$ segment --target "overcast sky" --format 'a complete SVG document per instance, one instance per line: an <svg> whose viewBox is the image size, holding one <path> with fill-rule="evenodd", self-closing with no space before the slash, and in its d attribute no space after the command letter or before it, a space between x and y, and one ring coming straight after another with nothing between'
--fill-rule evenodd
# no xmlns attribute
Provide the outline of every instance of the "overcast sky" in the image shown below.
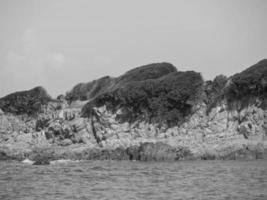
<svg viewBox="0 0 267 200"><path fill-rule="evenodd" d="M206 80L214 78L218 74L232 75L234 73L239 72L262 59L267 57L267 0L261 0L131 0L55 0L51 1L27 0L0 0L0 97L15 91L29 89L39 85L44 86L52 96L64 93L78 83L90 81L106 75L117 76L132 68L142 65L155 62L171 62L180 70L194 70L200 72Z"/></svg>

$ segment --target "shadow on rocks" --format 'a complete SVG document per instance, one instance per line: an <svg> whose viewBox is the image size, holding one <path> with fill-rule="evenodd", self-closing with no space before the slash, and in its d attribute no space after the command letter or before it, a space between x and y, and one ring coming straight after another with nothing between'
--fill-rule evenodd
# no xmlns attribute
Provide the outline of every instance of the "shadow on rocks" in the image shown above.
<svg viewBox="0 0 267 200"><path fill-rule="evenodd" d="M172 161L189 159L193 156L190 150L184 147L173 147L167 144L160 142L156 142L158 143L142 143L139 147L137 146L129 147L127 150L127 154L129 155L129 159L131 160L150 161Z"/></svg>
<svg viewBox="0 0 267 200"><path fill-rule="evenodd" d="M58 157L52 149L44 148L40 149L34 149L31 154L29 159L34 161L34 165L49 165L50 163L50 161L59 159Z"/></svg>

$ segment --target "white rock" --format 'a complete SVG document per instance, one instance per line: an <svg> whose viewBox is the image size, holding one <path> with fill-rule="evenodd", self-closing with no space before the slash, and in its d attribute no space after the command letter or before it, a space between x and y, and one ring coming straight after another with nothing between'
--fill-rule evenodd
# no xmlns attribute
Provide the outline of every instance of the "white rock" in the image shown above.
<svg viewBox="0 0 267 200"><path fill-rule="evenodd" d="M30 165L33 165L34 163L35 162L31 160L27 158L28 159L23 160L22 163Z"/></svg>
<svg viewBox="0 0 267 200"><path fill-rule="evenodd" d="M62 159L58 160L50 161L51 166L52 165L59 164L66 164L72 162L77 162L79 161L75 161L66 159Z"/></svg>

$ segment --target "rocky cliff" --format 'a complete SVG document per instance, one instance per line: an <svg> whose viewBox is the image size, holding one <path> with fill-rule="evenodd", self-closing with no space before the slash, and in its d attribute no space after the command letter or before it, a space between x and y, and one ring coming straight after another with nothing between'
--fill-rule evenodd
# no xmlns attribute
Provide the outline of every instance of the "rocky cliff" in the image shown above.
<svg viewBox="0 0 267 200"><path fill-rule="evenodd" d="M192 71L182 72L169 63L159 63L142 66L129 71L117 78L106 77L87 83L80 83L64 96L59 96L57 100L52 100L41 86L28 91L14 93L0 99L0 159L21 159L28 158L35 160L37 164L43 164L56 159L119 159L142 160L172 160L195 159L267 159L267 60L263 60L253 66L228 78L222 75L218 76L212 81L204 81L200 74Z"/></svg>

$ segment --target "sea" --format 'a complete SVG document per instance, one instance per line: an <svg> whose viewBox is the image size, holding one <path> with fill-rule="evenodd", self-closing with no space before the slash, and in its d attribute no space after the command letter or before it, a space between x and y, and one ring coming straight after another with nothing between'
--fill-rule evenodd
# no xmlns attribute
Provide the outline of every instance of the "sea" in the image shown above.
<svg viewBox="0 0 267 200"><path fill-rule="evenodd" d="M169 162L150 162L128 161L81 161L77 162L67 161L56 162L50 165L29 165L15 161L0 161L0 200L90 200L194 200L267 200L267 160L255 160L253 161L191 161Z"/></svg>

